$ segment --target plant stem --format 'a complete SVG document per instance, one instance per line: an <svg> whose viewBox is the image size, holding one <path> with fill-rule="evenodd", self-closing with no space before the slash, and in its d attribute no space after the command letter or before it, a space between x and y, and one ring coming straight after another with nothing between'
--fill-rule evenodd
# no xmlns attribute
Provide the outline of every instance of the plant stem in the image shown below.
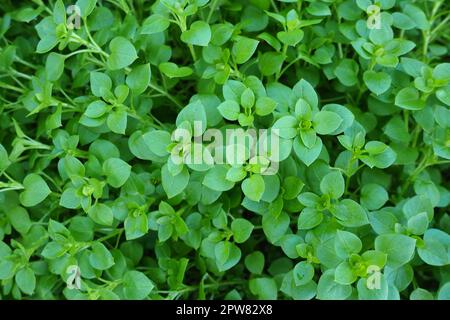
<svg viewBox="0 0 450 320"><path fill-rule="evenodd" d="M213 0L211 4L210 10L207 17L206 22L207 23L209 24L211 18L214 11L215 11L218 1L219 0Z"/></svg>
<svg viewBox="0 0 450 320"><path fill-rule="evenodd" d="M182 109L183 107L183 106L176 98L171 95L166 91L155 84L151 83L149 85L150 89L151 88L167 97L170 100L176 105L177 105L178 108Z"/></svg>
<svg viewBox="0 0 450 320"><path fill-rule="evenodd" d="M283 59L286 59L287 55L287 53L288 45L286 44L283 45L282 53ZM276 74L275 81L278 81L279 77L280 79L281 74L281 70L279 70Z"/></svg>
<svg viewBox="0 0 450 320"><path fill-rule="evenodd" d="M278 8L275 2L273 1L275 0L270 0L272 6L276 13L280 13L279 12Z"/></svg>
<svg viewBox="0 0 450 320"><path fill-rule="evenodd" d="M123 232L123 228L118 228L120 229L113 230L115 231L103 237L99 238L92 242L102 242L114 237L122 233Z"/></svg>

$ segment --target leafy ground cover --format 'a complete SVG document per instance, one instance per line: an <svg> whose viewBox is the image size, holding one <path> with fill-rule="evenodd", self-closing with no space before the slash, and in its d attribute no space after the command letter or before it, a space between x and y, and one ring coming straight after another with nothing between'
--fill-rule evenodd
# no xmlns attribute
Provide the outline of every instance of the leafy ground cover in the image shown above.
<svg viewBox="0 0 450 320"><path fill-rule="evenodd" d="M23 1L1 0L0 29L0 298L10 299L450 299L450 233L448 171L450 156L450 122L449 3L443 0L247 0L133 0ZM245 150L239 163L218 160L219 150L230 152L225 146L214 144L209 134L222 134L227 131L268 129L267 141L275 141L255 156ZM200 153L202 162L189 161Z"/></svg>

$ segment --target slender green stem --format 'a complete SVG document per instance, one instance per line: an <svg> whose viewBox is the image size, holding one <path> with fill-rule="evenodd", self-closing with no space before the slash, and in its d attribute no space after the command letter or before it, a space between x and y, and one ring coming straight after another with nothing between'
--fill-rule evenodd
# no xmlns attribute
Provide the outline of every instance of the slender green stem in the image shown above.
<svg viewBox="0 0 450 320"><path fill-rule="evenodd" d="M21 93L25 92L24 91L23 89L13 86L3 82L0 82L0 87L6 89L7 89Z"/></svg>
<svg viewBox="0 0 450 320"><path fill-rule="evenodd" d="M404 123L406 131L409 132L409 112L408 110L404 110L403 114L404 116Z"/></svg>
<svg viewBox="0 0 450 320"><path fill-rule="evenodd" d="M285 66L277 76L276 80L278 80L288 69L298 61L302 59L302 55L300 53L299 56Z"/></svg>
<svg viewBox="0 0 450 320"><path fill-rule="evenodd" d="M16 70L13 70L13 74L26 79L29 80L33 79L32 78L31 76L23 73Z"/></svg>
<svg viewBox="0 0 450 320"><path fill-rule="evenodd" d="M177 20L178 18L179 23L178 23L182 32L182 33L188 30L187 29L186 17L182 16L176 16ZM189 49L194 62L198 60L197 59L194 47L190 44L188 44L188 47Z"/></svg>
<svg viewBox="0 0 450 320"><path fill-rule="evenodd" d="M38 67L35 65L22 59L18 56L16 54L15 58L15 62L16 61L28 67L33 69L37 69Z"/></svg>
<svg viewBox="0 0 450 320"><path fill-rule="evenodd" d="M170 100L179 108L182 109L183 107L183 105L174 97L169 93L160 87L155 84L151 83L149 85L150 89L151 88L167 97Z"/></svg>
<svg viewBox="0 0 450 320"><path fill-rule="evenodd" d="M206 22L207 23L209 24L211 18L217 6L218 0L213 0L211 4L210 10L207 17Z"/></svg>
<svg viewBox="0 0 450 320"><path fill-rule="evenodd" d="M282 49L282 53L283 59L286 59L287 55L288 45L286 44L284 44ZM275 77L275 81L278 81L279 77L280 79L281 74L281 70L282 69L278 70Z"/></svg>
<svg viewBox="0 0 450 320"><path fill-rule="evenodd" d="M123 232L123 228L118 228L120 229L113 230L115 231L103 237L99 238L92 242L102 242L114 237L122 233Z"/></svg>
<svg viewBox="0 0 450 320"><path fill-rule="evenodd" d="M273 1L275 0L270 0L271 4L273 8L276 13L279 13L279 10L275 2Z"/></svg>
<svg viewBox="0 0 450 320"><path fill-rule="evenodd" d="M74 51L66 55L65 56L66 60L67 59L73 56L84 53L98 53L98 51L97 50L89 49L83 49L75 51Z"/></svg>

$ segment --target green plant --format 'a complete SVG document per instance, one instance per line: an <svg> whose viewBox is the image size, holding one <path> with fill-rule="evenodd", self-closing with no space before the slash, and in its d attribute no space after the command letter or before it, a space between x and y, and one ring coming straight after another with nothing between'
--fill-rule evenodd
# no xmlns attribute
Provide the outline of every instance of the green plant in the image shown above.
<svg viewBox="0 0 450 320"><path fill-rule="evenodd" d="M450 6L445 0L319 0L165 0L153 1L133 0L21 1L3 0L0 5L0 269L0 298L5 299L402 299L450 299L450 233L448 173L450 157L450 77L449 48ZM258 132L267 130L257 154L252 154L254 139L247 135L243 144L220 141L228 133Z"/></svg>

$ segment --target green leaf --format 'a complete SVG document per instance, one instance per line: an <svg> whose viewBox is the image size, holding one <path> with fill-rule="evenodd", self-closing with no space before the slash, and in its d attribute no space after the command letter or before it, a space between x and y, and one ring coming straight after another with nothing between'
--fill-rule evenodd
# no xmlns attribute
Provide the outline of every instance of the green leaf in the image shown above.
<svg viewBox="0 0 450 320"><path fill-rule="evenodd" d="M253 91L249 88L246 88L243 92L241 96L240 101L241 105L246 109L250 109L254 106L255 100L255 95Z"/></svg>
<svg viewBox="0 0 450 320"><path fill-rule="evenodd" d="M65 189L61 196L59 204L63 207L71 209L75 209L79 207L81 203L81 198L77 192L78 191L74 188L69 188Z"/></svg>
<svg viewBox="0 0 450 320"><path fill-rule="evenodd" d="M387 255L384 253L374 250L369 250L364 252L361 256L362 259L368 266L373 265L378 266L380 269L384 267L386 263L387 259Z"/></svg>
<svg viewBox="0 0 450 320"><path fill-rule="evenodd" d="M340 171L333 171L324 176L320 183L320 189L323 194L327 194L331 196L331 197L335 199L339 199L344 193L345 186L345 182L343 177Z"/></svg>
<svg viewBox="0 0 450 320"><path fill-rule="evenodd" d="M43 178L37 174L33 173L26 176L23 182L23 186L25 190L20 194L20 201L23 206L27 207L31 207L35 206L45 200L51 192L47 184Z"/></svg>
<svg viewBox="0 0 450 320"><path fill-rule="evenodd" d="M424 246L418 246L418 253L421 259L428 264L434 266L443 266L449 264L449 256L448 254L450 246L450 236L446 233L440 230L436 229L430 229L425 232L423 239L424 241Z"/></svg>
<svg viewBox="0 0 450 320"><path fill-rule="evenodd" d="M409 143L411 137L407 130L403 124L404 124L403 120L398 116L397 117L393 117L386 125L383 130L384 130L385 134L389 136L390 139L394 141L398 141L404 143Z"/></svg>
<svg viewBox="0 0 450 320"><path fill-rule="evenodd" d="M263 76L270 76L275 74L281 70L282 65L284 61L284 56L277 52L265 52L259 57L258 66ZM277 43L279 47L279 42L274 38L271 37L264 39L261 33L258 37L264 40L271 40L271 42L276 41L273 43L277 48Z"/></svg>
<svg viewBox="0 0 450 320"><path fill-rule="evenodd" d="M339 62L334 72L340 82L346 86L350 87L354 85L358 82L358 76L359 68L358 64L354 61L350 59L344 59Z"/></svg>
<svg viewBox="0 0 450 320"><path fill-rule="evenodd" d="M362 243L360 239L354 234L350 232L339 230L337 230L335 242L335 249L336 253L339 257L344 259L348 258L351 254L355 254L360 252L362 248Z"/></svg>
<svg viewBox="0 0 450 320"><path fill-rule="evenodd" d="M107 124L109 129L113 132L119 134L125 134L125 132L127 125L127 119L128 115L126 111L122 110L118 110L109 114L107 118Z"/></svg>
<svg viewBox="0 0 450 320"><path fill-rule="evenodd" d="M434 298L432 294L428 291L422 288L418 288L411 292L410 296L410 300L434 300Z"/></svg>
<svg viewBox="0 0 450 320"><path fill-rule="evenodd" d="M327 4L319 2L311 2L306 9L309 14L316 16L326 16L331 15L331 11L328 6Z"/></svg>
<svg viewBox="0 0 450 320"><path fill-rule="evenodd" d="M260 201L261 198L265 190L265 184L263 179L261 175L257 174L253 174L253 175L243 181L241 187L246 197L253 201Z"/></svg>
<svg viewBox="0 0 450 320"><path fill-rule="evenodd" d="M95 8L97 3L97 0L77 0L76 5L80 8L81 16L84 18L88 17L92 12Z"/></svg>
<svg viewBox="0 0 450 320"><path fill-rule="evenodd" d="M159 70L163 73L170 78L181 78L185 77L190 76L193 72L191 68L185 66L179 67L175 63L169 62L164 62L159 65Z"/></svg>
<svg viewBox="0 0 450 320"><path fill-rule="evenodd" d="M11 163L9 159L8 154L6 150L3 146L4 145L0 144L0 171L2 171L8 168Z"/></svg>
<svg viewBox="0 0 450 320"><path fill-rule="evenodd" d="M360 227L369 223L367 215L365 210L356 202L350 199L345 199L340 202L336 211L336 218L338 218L338 222L342 225L348 227Z"/></svg>
<svg viewBox="0 0 450 320"><path fill-rule="evenodd" d="M311 128L309 129L300 131L300 137L304 145L308 148L313 148L314 144L316 143L317 137L316 132L312 129Z"/></svg>
<svg viewBox="0 0 450 320"><path fill-rule="evenodd" d="M276 121L273 126L272 129L277 129L277 130L276 134L283 138L287 139L291 139L295 137L297 134L297 129L296 127L298 123L298 121L295 117L291 116L284 116Z"/></svg>
<svg viewBox="0 0 450 320"><path fill-rule="evenodd" d="M255 251L246 256L245 261L245 265L248 270L253 274L258 274L258 275L262 274L264 267L264 263L265 259L263 254L259 251Z"/></svg>
<svg viewBox="0 0 450 320"><path fill-rule="evenodd" d="M226 271L230 269L238 263L241 257L241 250L234 244L230 242L226 241L220 241L215 245L214 250L214 254L216 262L218 268L220 272Z"/></svg>
<svg viewBox="0 0 450 320"><path fill-rule="evenodd" d="M416 240L407 236L399 234L384 234L378 236L375 240L375 250L383 252L387 254L387 265L392 267L397 268L409 262L413 257L415 249Z"/></svg>
<svg viewBox="0 0 450 320"><path fill-rule="evenodd" d="M55 259L59 257L64 254L67 250L60 244L56 242L49 242L44 248L41 253L41 254L44 258L51 259Z"/></svg>
<svg viewBox="0 0 450 320"><path fill-rule="evenodd" d="M317 226L322 222L323 218L323 214L317 210L313 208L306 208L304 209L303 209L299 216L297 225L299 230L306 230L311 229Z"/></svg>
<svg viewBox="0 0 450 320"><path fill-rule="evenodd" d="M91 266L96 269L100 270L104 270L108 269L114 265L114 259L110 252L108 250L103 244L99 242L95 242L94 244L93 242L91 249L92 251L89 257L89 261Z"/></svg>
<svg viewBox="0 0 450 320"><path fill-rule="evenodd" d="M169 133L165 131L159 130L155 130L148 133L147 137L152 143L149 147L150 150L157 155L161 157L168 156L167 147L171 142L171 137Z"/></svg>
<svg viewBox="0 0 450 320"><path fill-rule="evenodd" d="M203 180L203 185L213 190L221 192L227 191L233 188L234 182L227 180L226 175L227 177L227 167L223 165L216 165L207 172Z"/></svg>
<svg viewBox="0 0 450 320"><path fill-rule="evenodd" d="M218 109L220 113L223 117L224 118L228 120L233 121L237 120L240 112L240 105L236 102L232 100L227 100L223 102L218 106Z"/></svg>
<svg viewBox="0 0 450 320"><path fill-rule="evenodd" d="M344 261L338 265L335 271L335 282L336 282L343 285L349 285L353 283L357 280L357 276L353 271L353 269L349 262L345 261Z"/></svg>
<svg viewBox="0 0 450 320"><path fill-rule="evenodd" d="M377 72L369 70L364 72L363 78L365 83L369 89L371 91L377 95L379 95L385 93L389 88L391 84L392 79L391 78L387 73L383 72Z"/></svg>
<svg viewBox="0 0 450 320"><path fill-rule="evenodd" d="M46 73L47 77L48 80L54 82L58 80L61 76L62 75L64 70L65 56L57 53L51 52L47 57L45 68Z"/></svg>
<svg viewBox="0 0 450 320"><path fill-rule="evenodd" d="M252 126L254 121L254 119L253 115L247 115L243 113L240 113L238 117L238 121L240 126L245 127Z"/></svg>
<svg viewBox="0 0 450 320"><path fill-rule="evenodd" d="M314 89L314 88L309 82L304 79L302 79L296 83L293 88L292 91L296 101L300 98L304 99L308 104L311 108L316 109L318 106L318 96Z"/></svg>
<svg viewBox="0 0 450 320"><path fill-rule="evenodd" d="M375 167L384 169L390 166L396 161L397 155L390 147L381 142L377 141L371 141L366 144L365 149L368 151L369 155L363 155L358 158L370 167Z"/></svg>
<svg viewBox="0 0 450 320"><path fill-rule="evenodd" d="M447 87L439 89L436 92L436 96L440 101L448 106L450 106L450 86L447 86Z"/></svg>
<svg viewBox="0 0 450 320"><path fill-rule="evenodd" d="M118 85L114 90L114 95L116 96L117 100L118 103L122 103L125 101L129 94L129 88L125 85Z"/></svg>
<svg viewBox="0 0 450 320"><path fill-rule="evenodd" d="M448 282L443 285L442 286L439 290L437 296L437 300L450 300L450 282Z"/></svg>
<svg viewBox="0 0 450 320"><path fill-rule="evenodd" d="M114 187L118 188L122 186L128 179L130 175L131 171L131 166L119 158L111 158L106 160L103 164L103 174L107 176L107 183Z"/></svg>
<svg viewBox="0 0 450 320"><path fill-rule="evenodd" d="M17 285L21 291L28 295L32 295L34 292L36 285L36 277L34 272L31 268L27 267L25 267L18 271L15 277L15 281Z"/></svg>
<svg viewBox="0 0 450 320"><path fill-rule="evenodd" d="M205 109L201 101L197 100L190 103L185 107L181 110L176 119L176 125L179 126L185 121L189 122L193 128L196 124L195 121L201 122L201 126L202 134L206 130L207 126L207 118L206 114Z"/></svg>
<svg viewBox="0 0 450 320"><path fill-rule="evenodd" d="M242 243L246 241L250 236L254 227L252 223L249 221L245 219L241 218L236 218L238 219L233 220L231 224L231 229L233 233L234 240L238 243Z"/></svg>
<svg viewBox="0 0 450 320"><path fill-rule="evenodd" d="M94 95L98 97L102 97L106 96L110 91L111 93L112 86L112 82L111 78L107 75L103 73L97 72L91 72L90 75L90 80L91 90Z"/></svg>
<svg viewBox="0 0 450 320"><path fill-rule="evenodd" d="M32 9L31 7L25 7L21 9L13 12L12 17L14 20L22 22L26 22L28 23L34 19L41 13L43 9L41 8Z"/></svg>
<svg viewBox="0 0 450 320"><path fill-rule="evenodd" d="M301 204L307 207L316 207L320 200L320 197L317 195L311 192L302 192L297 198Z"/></svg>
<svg viewBox="0 0 450 320"><path fill-rule="evenodd" d="M276 300L277 298L277 291L278 291L276 283L274 279L270 278L257 278L249 280L249 285L250 291L260 299L265 300Z"/></svg>
<svg viewBox="0 0 450 320"><path fill-rule="evenodd" d="M57 39L55 28L56 30L56 25L52 17L47 17L37 24L36 27L38 34L41 39L38 44L36 50L37 53L45 53L49 51L56 46L58 42L58 37Z"/></svg>
<svg viewBox="0 0 450 320"><path fill-rule="evenodd" d="M215 45L216 46L220 46L222 45L229 40L233 33L235 26L230 23L226 22L225 23L221 23L215 24L211 26L212 32L212 36L211 43Z"/></svg>
<svg viewBox="0 0 450 320"><path fill-rule="evenodd" d="M189 180L189 174L188 169L184 167L178 175L174 176L168 171L167 165L164 165L161 170L162 184L164 190L169 198L172 198L184 191L188 184Z"/></svg>
<svg viewBox="0 0 450 320"><path fill-rule="evenodd" d="M26 234L28 232L32 225L28 212L23 208L19 206L18 206L11 209L7 210L6 214L8 218L9 221L16 231L17 231L22 234Z"/></svg>
<svg viewBox="0 0 450 320"><path fill-rule="evenodd" d="M380 185L371 183L363 186L361 190L361 204L369 210L375 210L379 209L387 202L389 198L388 194L384 188Z"/></svg>
<svg viewBox="0 0 450 320"><path fill-rule="evenodd" d="M259 43L259 41L252 39L244 37L239 37L233 45L232 49L232 53L234 57L237 64L242 64L246 62L251 58L255 51Z"/></svg>
<svg viewBox="0 0 450 320"><path fill-rule="evenodd" d="M141 30L141 34L153 34L165 31L170 25L170 22L168 18L162 15L158 14L153 14L147 18L143 23Z"/></svg>
<svg viewBox="0 0 450 320"><path fill-rule="evenodd" d="M293 277L292 272L288 272L284 277L280 289L282 292L296 300L309 300L313 299L316 295L317 285L315 281L311 281L304 285L300 286L296 286Z"/></svg>
<svg viewBox="0 0 450 320"><path fill-rule="evenodd" d="M146 89L150 83L151 77L151 73L150 64L143 64L145 65L140 65L133 68L132 70L128 75L126 79L126 83L132 91L134 95L139 95L143 93Z"/></svg>
<svg viewBox="0 0 450 320"><path fill-rule="evenodd" d="M304 36L304 32L303 31L299 29L294 29L296 30L282 31L277 33L277 38L284 44L291 46L295 46L302 40Z"/></svg>
<svg viewBox="0 0 450 320"><path fill-rule="evenodd" d="M72 236L78 241L89 241L93 240L94 236L94 228L95 226L91 219L87 217L83 217L77 216L72 219L69 227L69 231Z"/></svg>
<svg viewBox="0 0 450 320"><path fill-rule="evenodd" d="M283 192L284 190L283 198L287 200L291 200L297 197L305 185L301 179L295 176L288 176L284 179L283 184Z"/></svg>
<svg viewBox="0 0 450 320"><path fill-rule="evenodd" d="M321 111L317 113L314 116L313 120L314 128L318 134L329 134L335 131L340 126L342 122L342 118L336 113L329 111Z"/></svg>
<svg viewBox="0 0 450 320"><path fill-rule="evenodd" d="M425 14L420 8L411 4L408 4L404 7L403 12L411 18L415 23L418 28L422 30L427 30L429 27L429 23Z"/></svg>
<svg viewBox="0 0 450 320"><path fill-rule="evenodd" d="M261 116L265 116L270 114L275 110L277 103L277 102L270 98L266 97L261 97L257 99L255 107L255 111L257 115Z"/></svg>
<svg viewBox="0 0 450 320"><path fill-rule="evenodd" d="M247 176L247 173L244 168L245 167L239 166L235 167L232 167L228 170L226 175L226 179L233 182L238 182L242 180Z"/></svg>
<svg viewBox="0 0 450 320"><path fill-rule="evenodd" d="M298 157L306 166L310 166L319 156L322 150L323 144L322 145L322 141L318 136L316 139L315 144L311 147L313 148L307 148L302 141L302 140L297 137L294 141L293 146L295 152Z"/></svg>
<svg viewBox="0 0 450 320"><path fill-rule="evenodd" d="M438 80L443 82L446 83L450 82L450 75L449 77L450 69L450 63L442 63L440 64L439 64L433 69L432 76L435 80Z"/></svg>
<svg viewBox="0 0 450 320"><path fill-rule="evenodd" d="M407 110L420 110L424 108L425 107L425 103L424 101L420 99L419 91L414 88L408 87L400 90L397 94L395 98L395 105Z"/></svg>
<svg viewBox="0 0 450 320"><path fill-rule="evenodd" d="M279 241L283 236L286 232L289 227L290 222L290 218L287 213L283 212L277 215L275 215L270 212L263 215L262 224L263 229L264 233L268 239L270 243L275 243Z"/></svg>
<svg viewBox="0 0 450 320"><path fill-rule="evenodd" d="M188 44L199 46L207 46L211 39L211 30L209 24L203 21L194 21L190 26L189 30L184 31L181 35L181 40Z"/></svg>
<svg viewBox="0 0 450 320"><path fill-rule="evenodd" d="M111 226L113 222L114 218L111 208L106 205L101 203L97 203L89 209L87 213L88 213L89 217L95 222L101 225Z"/></svg>
<svg viewBox="0 0 450 320"><path fill-rule="evenodd" d="M157 162L165 162L166 159L158 156L150 150L154 142L152 138L151 130L144 133L138 130L133 133L130 137L128 141L128 146L132 154L139 159L146 160L151 160Z"/></svg>
<svg viewBox="0 0 450 320"><path fill-rule="evenodd" d="M85 115L90 118L99 118L103 116L108 110L108 106L106 103L101 100L98 100L93 102L88 105L84 114Z"/></svg>
<svg viewBox="0 0 450 320"><path fill-rule="evenodd" d="M9 279L13 277L15 273L15 263L9 260L3 259L0 262L0 279L3 280Z"/></svg>
<svg viewBox="0 0 450 320"><path fill-rule="evenodd" d="M138 58L136 50L132 43L124 37L119 36L111 40L109 47L111 52L108 58L108 67L112 70L116 70L124 68L128 66L134 62Z"/></svg>
<svg viewBox="0 0 450 320"><path fill-rule="evenodd" d="M304 261L300 261L302 262L297 263L294 268L293 271L293 276L295 284L298 286L306 285L308 283L313 279L315 273L314 268L311 263Z"/></svg>
<svg viewBox="0 0 450 320"><path fill-rule="evenodd" d="M335 276L334 275L334 270L328 270L320 277L317 288L317 298L321 300L342 300L346 299L350 296L352 292L352 288L350 285L346 285L340 284L334 280Z"/></svg>
<svg viewBox="0 0 450 320"><path fill-rule="evenodd" d="M66 11L64 3L62 0L57 0L54 5L53 10L53 18L56 24L62 24L66 23Z"/></svg>
<svg viewBox="0 0 450 320"><path fill-rule="evenodd" d="M147 297L153 291L154 285L150 279L142 272L131 270L133 271L127 271L123 277L123 293L125 298L131 300L141 300Z"/></svg>
<svg viewBox="0 0 450 320"><path fill-rule="evenodd" d="M409 231L413 234L417 235L421 235L425 233L425 232L428 228L429 221L428 220L428 215L426 212L422 212L408 219L407 225L408 231Z"/></svg>
<svg viewBox="0 0 450 320"><path fill-rule="evenodd" d="M358 299L363 300L387 300L389 292L388 283L385 278L383 274L379 273L379 280L376 280L375 284L376 286L372 288L372 286L368 287L368 280L363 278L359 280L357 285L358 293ZM374 276L376 275L371 275Z"/></svg>

